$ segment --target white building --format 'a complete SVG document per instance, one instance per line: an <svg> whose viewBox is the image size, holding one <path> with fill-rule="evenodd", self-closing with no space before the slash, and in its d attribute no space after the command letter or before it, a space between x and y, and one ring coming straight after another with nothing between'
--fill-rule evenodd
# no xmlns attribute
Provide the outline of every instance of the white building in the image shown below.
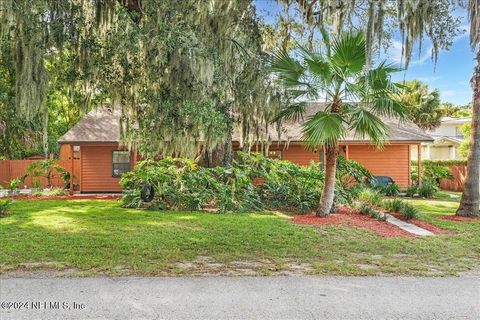
<svg viewBox="0 0 480 320"><path fill-rule="evenodd" d="M437 128L426 132L435 140L431 143L422 143L422 160L450 160L463 159L459 153L458 148L465 137L463 135L460 129L463 124L471 122L471 117L460 118L444 117L441 122L441 125ZM411 151L412 159L417 159L417 150L412 149Z"/></svg>

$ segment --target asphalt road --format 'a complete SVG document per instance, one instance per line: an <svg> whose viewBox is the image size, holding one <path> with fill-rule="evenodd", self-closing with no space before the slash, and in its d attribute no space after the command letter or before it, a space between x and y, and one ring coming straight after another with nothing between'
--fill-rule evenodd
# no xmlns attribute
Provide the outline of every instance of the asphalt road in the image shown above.
<svg viewBox="0 0 480 320"><path fill-rule="evenodd" d="M444 278L362 277L323 277L294 276L290 277L205 277L137 278L133 277L119 278L90 278L0 279L1 319L137 319L346 319L480 319L480 279L476 277Z"/></svg>

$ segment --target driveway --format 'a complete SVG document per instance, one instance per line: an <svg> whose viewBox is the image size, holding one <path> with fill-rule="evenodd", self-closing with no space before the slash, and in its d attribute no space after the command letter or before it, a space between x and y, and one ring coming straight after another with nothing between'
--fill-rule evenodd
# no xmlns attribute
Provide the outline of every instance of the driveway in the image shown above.
<svg viewBox="0 0 480 320"><path fill-rule="evenodd" d="M419 319L480 319L480 277L440 278L364 277L328 277L292 276L288 277L202 277L140 278L136 277L114 278L58 278L28 279L22 278L0 279L2 308L0 319L211 319Z"/></svg>

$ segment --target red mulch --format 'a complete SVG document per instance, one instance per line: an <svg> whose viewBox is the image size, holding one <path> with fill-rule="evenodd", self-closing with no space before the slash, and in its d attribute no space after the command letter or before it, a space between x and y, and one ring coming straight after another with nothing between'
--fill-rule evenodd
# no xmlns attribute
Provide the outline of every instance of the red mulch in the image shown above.
<svg viewBox="0 0 480 320"><path fill-rule="evenodd" d="M480 218L476 217L465 217L453 215L446 215L441 217L442 220L445 220L459 222L480 222Z"/></svg>
<svg viewBox="0 0 480 320"><path fill-rule="evenodd" d="M18 196L12 197L9 199L16 200L28 200L32 201L41 200L116 200L122 197L118 195L88 195L74 196L68 195L66 196Z"/></svg>
<svg viewBox="0 0 480 320"><path fill-rule="evenodd" d="M419 227L427 230L435 234L454 234L455 232L438 227L427 222L415 219L407 219L400 213L394 212L390 212L390 214L398 219L402 220L415 225Z"/></svg>
<svg viewBox="0 0 480 320"><path fill-rule="evenodd" d="M325 218L316 217L313 213L305 215L298 215L293 218L294 223L302 224L319 225L342 224L350 225L368 229L373 231L379 235L385 237L415 237L415 235L409 233L387 222L382 222L370 217L362 215L357 211L346 208L339 208L335 214L332 214Z"/></svg>

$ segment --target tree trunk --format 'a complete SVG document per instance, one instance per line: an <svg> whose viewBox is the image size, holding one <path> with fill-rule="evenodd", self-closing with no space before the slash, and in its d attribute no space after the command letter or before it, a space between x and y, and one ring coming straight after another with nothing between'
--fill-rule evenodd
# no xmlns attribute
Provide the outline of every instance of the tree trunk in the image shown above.
<svg viewBox="0 0 480 320"><path fill-rule="evenodd" d="M319 217L325 217L329 215L333 204L334 199L334 195L336 180L336 169L338 153L338 146L326 148L325 165L325 177L324 184L320 201L316 214Z"/></svg>
<svg viewBox="0 0 480 320"><path fill-rule="evenodd" d="M473 76L471 80L473 91L473 106L472 127L467 166L467 175L465 180L464 187L459 207L456 214L460 216L480 216L480 212L479 208L480 186L480 130L479 125L480 119L480 49L477 54L477 65Z"/></svg>

